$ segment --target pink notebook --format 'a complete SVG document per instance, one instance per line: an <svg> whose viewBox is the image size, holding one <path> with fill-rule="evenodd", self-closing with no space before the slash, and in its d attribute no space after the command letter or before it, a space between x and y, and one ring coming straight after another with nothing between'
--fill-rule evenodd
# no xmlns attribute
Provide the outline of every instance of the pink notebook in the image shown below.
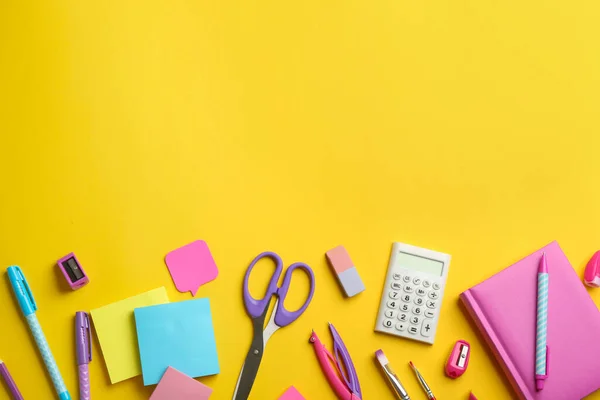
<svg viewBox="0 0 600 400"><path fill-rule="evenodd" d="M551 400L570 400L581 399L600 388L600 313L557 242L553 242L542 249L461 294L460 298L504 371L520 399ZM536 393L534 376L537 282L537 271L541 254L546 251L549 271L549 311L548 320L549 376L542 391Z"/></svg>

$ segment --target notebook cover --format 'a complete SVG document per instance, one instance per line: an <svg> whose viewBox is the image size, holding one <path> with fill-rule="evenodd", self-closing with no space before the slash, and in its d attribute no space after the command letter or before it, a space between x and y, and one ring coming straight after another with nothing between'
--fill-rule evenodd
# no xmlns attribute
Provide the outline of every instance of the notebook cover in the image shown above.
<svg viewBox="0 0 600 400"><path fill-rule="evenodd" d="M600 316L597 308L557 242L556 241L461 294L460 298L504 371L520 399L535 400L568 400L581 399L600 388ZM549 307L547 342L549 349L549 376L542 391L536 392L534 379L537 287L537 272L540 259L544 251L547 257L549 273Z"/></svg>

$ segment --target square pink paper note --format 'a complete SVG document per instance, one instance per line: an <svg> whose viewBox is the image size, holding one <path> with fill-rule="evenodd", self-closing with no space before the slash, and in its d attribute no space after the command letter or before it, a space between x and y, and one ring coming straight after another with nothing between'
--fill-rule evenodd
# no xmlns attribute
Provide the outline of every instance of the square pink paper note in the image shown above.
<svg viewBox="0 0 600 400"><path fill-rule="evenodd" d="M168 367L165 373L151 396L149 400L208 400L212 392L212 389L182 373L171 367Z"/></svg>

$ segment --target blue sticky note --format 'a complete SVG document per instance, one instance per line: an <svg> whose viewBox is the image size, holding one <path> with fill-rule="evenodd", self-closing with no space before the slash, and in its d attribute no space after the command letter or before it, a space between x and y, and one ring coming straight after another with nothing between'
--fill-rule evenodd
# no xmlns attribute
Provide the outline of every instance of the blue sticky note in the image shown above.
<svg viewBox="0 0 600 400"><path fill-rule="evenodd" d="M145 386L158 383L169 366L193 378L211 375L219 373L219 365L209 299L203 298L179 302L139 308L134 310L143 379Z"/></svg>

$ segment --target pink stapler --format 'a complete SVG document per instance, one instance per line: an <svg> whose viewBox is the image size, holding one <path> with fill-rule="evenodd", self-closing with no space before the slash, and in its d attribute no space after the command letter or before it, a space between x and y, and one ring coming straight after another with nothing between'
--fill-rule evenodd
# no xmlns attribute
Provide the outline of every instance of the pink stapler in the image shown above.
<svg viewBox="0 0 600 400"><path fill-rule="evenodd" d="M584 282L587 286L594 287L600 287L600 251L597 251L590 260L587 265L585 270L584 277Z"/></svg>
<svg viewBox="0 0 600 400"><path fill-rule="evenodd" d="M452 351L450 356L446 364L445 371L447 376L454 379L459 377L464 374L467 368L469 362L470 356L470 347L469 343L463 340L458 340L455 344Z"/></svg>
<svg viewBox="0 0 600 400"><path fill-rule="evenodd" d="M328 324L333 338L333 354L329 352L319 339L314 331L311 334L309 341L314 347L315 353L323 371L332 388L340 400L362 400L362 393L355 368L349 353L345 345L337 331L331 323Z"/></svg>

